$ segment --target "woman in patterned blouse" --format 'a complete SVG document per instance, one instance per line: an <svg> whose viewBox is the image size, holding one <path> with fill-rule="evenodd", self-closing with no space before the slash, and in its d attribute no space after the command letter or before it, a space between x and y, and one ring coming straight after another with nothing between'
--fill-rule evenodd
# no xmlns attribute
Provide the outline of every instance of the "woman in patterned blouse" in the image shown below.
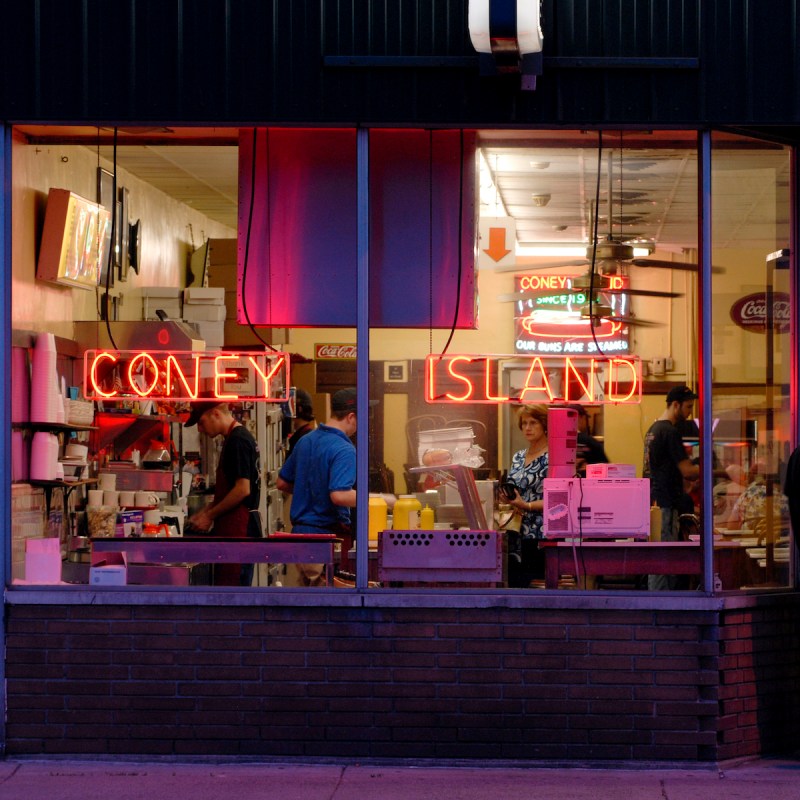
<svg viewBox="0 0 800 800"><path fill-rule="evenodd" d="M548 468L547 407L543 405L525 405L518 410L518 425L528 443L527 447L514 454L507 479L516 486L516 495L510 503L522 516L520 535L516 541L509 540L509 585L527 587L532 579L541 579L544 574L544 560L542 551L538 547L538 540L542 538L543 484Z"/></svg>

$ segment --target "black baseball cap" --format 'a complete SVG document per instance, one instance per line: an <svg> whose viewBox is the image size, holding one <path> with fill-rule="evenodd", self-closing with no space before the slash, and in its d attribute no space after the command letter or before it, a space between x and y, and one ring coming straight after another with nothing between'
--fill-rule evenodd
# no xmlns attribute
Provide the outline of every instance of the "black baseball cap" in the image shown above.
<svg viewBox="0 0 800 800"><path fill-rule="evenodd" d="M344 413L357 412L357 392L355 388L348 388L337 391L331 398L331 413ZM377 404L379 400L369 400L369 406L371 407Z"/></svg>
<svg viewBox="0 0 800 800"><path fill-rule="evenodd" d="M195 426L201 417L208 411L220 405L223 405L226 401L216 399L214 400L206 400L196 401L192 403L192 409L190 415L184 424L184 427L190 427Z"/></svg>
<svg viewBox="0 0 800 800"><path fill-rule="evenodd" d="M667 405L670 405L674 402L682 403L690 400L694 400L698 398L698 395L693 392L688 386L682 386L678 387L674 387L667 393L666 400Z"/></svg>

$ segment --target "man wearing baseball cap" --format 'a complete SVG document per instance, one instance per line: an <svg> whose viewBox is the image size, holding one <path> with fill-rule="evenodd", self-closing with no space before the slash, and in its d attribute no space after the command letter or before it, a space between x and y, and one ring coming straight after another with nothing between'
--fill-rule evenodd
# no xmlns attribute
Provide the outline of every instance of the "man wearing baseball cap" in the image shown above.
<svg viewBox="0 0 800 800"><path fill-rule="evenodd" d="M220 537L259 537L263 535L258 511L260 496L260 456L257 444L251 433L233 417L229 405L217 399L194 401L191 413L184 426L189 427L197 425L199 431L211 438L222 435L224 442L217 467L213 502L187 520L191 526L203 533L213 530L213 535ZM214 585L251 585L253 565L217 564L214 568Z"/></svg>
<svg viewBox="0 0 800 800"><path fill-rule="evenodd" d="M293 430L287 441L287 457L292 452L301 438L315 430L316 424L311 395L301 388L297 388L295 396L295 416L293 422Z"/></svg>
<svg viewBox="0 0 800 800"><path fill-rule="evenodd" d="M678 426L692 417L693 404L697 396L687 385L671 388L666 397L666 408L659 419L652 424L645 435L643 477L650 479L650 489L651 501L661 509L661 541L677 541L679 534L678 520L682 498L684 494L683 480L695 480L699 478L699 466L691 461L683 444ZM648 579L648 588L652 590L670 590L678 588L676 576L651 575Z"/></svg>
<svg viewBox="0 0 800 800"><path fill-rule="evenodd" d="M300 439L279 472L276 488L287 494L292 494L290 517L293 533L349 533L351 529L350 509L356 506L356 451L350 439L357 431L356 389L350 388L337 391L331 398L331 418ZM287 566L287 585L315 586L325 584L324 564L297 564Z"/></svg>

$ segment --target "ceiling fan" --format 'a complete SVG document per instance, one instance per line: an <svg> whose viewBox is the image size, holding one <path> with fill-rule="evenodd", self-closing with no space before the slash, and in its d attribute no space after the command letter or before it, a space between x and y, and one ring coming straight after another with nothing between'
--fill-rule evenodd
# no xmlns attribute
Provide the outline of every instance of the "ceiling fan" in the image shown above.
<svg viewBox="0 0 800 800"><path fill-rule="evenodd" d="M599 274L610 275L627 274L627 267L667 269L692 272L697 272L700 266L694 262L672 261L655 258L636 256L636 250L646 245L654 249L656 244L635 239L635 234L623 239L622 235L615 236L613 231L614 219L612 208L614 195L613 184L613 153L609 151L607 174L607 233L601 238L597 238L597 208L599 204L599 174L597 198L592 202L590 214L590 230L594 231L593 240L597 243L586 245L586 255L579 259L561 261L548 265L526 265L524 269L537 270L576 266L588 266ZM627 219L633 220L640 217L623 214L622 203L626 195L630 197L631 193L619 190L620 212L617 219L620 225ZM496 272L520 271L519 265L510 265L505 267L496 268ZM600 144L598 158L602 158L602 144ZM676 296L671 294L662 295L651 294L648 296ZM714 267L711 271L722 272L721 268Z"/></svg>
<svg viewBox="0 0 800 800"><path fill-rule="evenodd" d="M604 320L618 324L651 327L664 324L660 322L651 322L632 315L627 311L627 299L631 296L636 296L676 298L681 297L681 293L652 290L640 290L619 286L619 282L614 280L615 276L593 273L589 270L585 274L567 279L568 285L567 292L576 299L570 311L584 319L591 319L596 328ZM534 298L530 292L522 291L500 295L496 298L502 302L517 302L519 315L530 314L535 310Z"/></svg>

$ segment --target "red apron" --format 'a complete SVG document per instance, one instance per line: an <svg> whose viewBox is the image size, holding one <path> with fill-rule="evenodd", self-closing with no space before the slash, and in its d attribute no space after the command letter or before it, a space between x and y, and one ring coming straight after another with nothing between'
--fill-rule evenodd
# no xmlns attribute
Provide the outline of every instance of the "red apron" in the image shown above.
<svg viewBox="0 0 800 800"><path fill-rule="evenodd" d="M212 535L218 537L233 538L246 537L251 513L244 503L215 519ZM214 568L214 585L235 586L240 586L241 564L217 564ZM222 468L218 466L216 473L216 480L214 498L215 504L225 497L233 487L228 484L227 478Z"/></svg>

